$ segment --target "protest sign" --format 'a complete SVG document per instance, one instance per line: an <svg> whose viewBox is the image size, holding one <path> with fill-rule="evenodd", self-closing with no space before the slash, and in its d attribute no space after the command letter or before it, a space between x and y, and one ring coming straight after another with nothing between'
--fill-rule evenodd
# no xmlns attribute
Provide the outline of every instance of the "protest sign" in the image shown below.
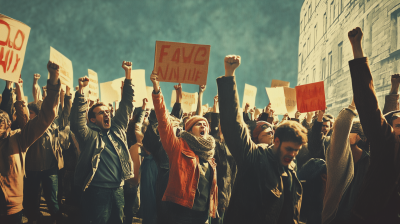
<svg viewBox="0 0 400 224"><path fill-rule="evenodd" d="M23 64L28 40L30 32L30 27L23 23L1 14L0 15L0 78L2 79L15 82L18 82L21 72Z"/></svg>
<svg viewBox="0 0 400 224"><path fill-rule="evenodd" d="M165 82L184 83L200 85L206 85L210 52L210 45L203 45L193 44L174 42L156 41L154 68L158 75L158 81Z"/></svg>
<svg viewBox="0 0 400 224"><path fill-rule="evenodd" d="M138 70L133 70L131 71L132 83L134 86L134 106L137 107L142 107L144 98L148 98L147 93L145 77L145 70L143 69L136 69Z"/></svg>
<svg viewBox="0 0 400 224"><path fill-rule="evenodd" d="M89 89L91 93L89 97L90 99L91 100L96 102L97 99L99 99L99 90L98 77L97 73L90 69L88 69L89 85L88 84L89 88L87 89Z"/></svg>
<svg viewBox="0 0 400 224"><path fill-rule="evenodd" d="M306 112L310 112L318 110L325 110L326 106L324 87L324 82L322 81L320 82L312 83L295 87L296 91L297 107L299 112L303 113Z"/></svg>
<svg viewBox="0 0 400 224"><path fill-rule="evenodd" d="M248 108L253 108L255 105L257 91L257 87L247 84L245 84L243 99L242 108L245 108L246 103L249 103L250 107Z"/></svg>
<svg viewBox="0 0 400 224"><path fill-rule="evenodd" d="M122 83L125 79L125 77L121 77L123 78L119 78L112 81L101 83L100 84L101 98L102 102L107 104L109 103L113 104L113 102L122 100L121 99L121 85Z"/></svg>
<svg viewBox="0 0 400 224"><path fill-rule="evenodd" d="M73 70L72 63L69 59L52 47L50 47L50 61L59 65L59 76L61 83L62 84L68 86L72 89L73 87ZM50 74L47 76L50 77Z"/></svg>
<svg viewBox="0 0 400 224"><path fill-rule="evenodd" d="M283 115L287 113L285 98L284 90L283 87L269 88L266 87L266 91L269 98L270 104L271 102L271 107L274 111L274 114L279 115Z"/></svg>
<svg viewBox="0 0 400 224"><path fill-rule="evenodd" d="M152 86L148 87L150 86L146 86L147 96L148 101L147 106L147 108L149 108L153 109L154 107L153 101L152 98L153 88Z"/></svg>
<svg viewBox="0 0 400 224"><path fill-rule="evenodd" d="M191 112L196 111L197 107L198 93L191 93L183 92L182 90L182 96L181 105L183 112ZM174 90L172 91L171 102L171 106L172 108L176 101L176 90Z"/></svg>
<svg viewBox="0 0 400 224"><path fill-rule="evenodd" d="M284 87L283 86L284 91L286 108L289 116L290 118L294 118L297 110L296 94L296 90L294 88Z"/></svg>
<svg viewBox="0 0 400 224"><path fill-rule="evenodd" d="M272 79L271 83L271 87L289 87L290 83L290 82L278 80Z"/></svg>

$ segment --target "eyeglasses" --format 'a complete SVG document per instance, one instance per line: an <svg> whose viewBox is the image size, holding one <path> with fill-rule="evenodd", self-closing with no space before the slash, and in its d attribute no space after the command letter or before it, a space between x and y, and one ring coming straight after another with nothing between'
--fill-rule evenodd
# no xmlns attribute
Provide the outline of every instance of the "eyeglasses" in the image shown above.
<svg viewBox="0 0 400 224"><path fill-rule="evenodd" d="M101 111L95 114L98 115L104 115L105 113L110 114L110 111L108 110L104 110L106 111Z"/></svg>

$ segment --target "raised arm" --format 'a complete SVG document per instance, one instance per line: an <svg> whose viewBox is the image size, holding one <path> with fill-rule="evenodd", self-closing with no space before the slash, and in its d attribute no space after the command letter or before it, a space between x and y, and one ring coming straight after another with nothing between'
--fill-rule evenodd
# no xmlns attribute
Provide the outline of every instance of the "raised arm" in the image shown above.
<svg viewBox="0 0 400 224"><path fill-rule="evenodd" d="M143 146L142 142L144 135L141 130L142 124L143 123L136 123L135 126L135 134L137 142L133 145L130 147L129 152L133 162L134 166L134 177L128 180L127 181L134 186L137 186L140 182L140 167L141 163L139 155L141 151L141 147Z"/></svg>
<svg viewBox="0 0 400 224"><path fill-rule="evenodd" d="M54 119L58 108L60 86L61 86L59 79L59 66L56 64L49 61L47 67L50 74L50 77L47 82L47 90L49 94L45 99L42 104L41 109L36 117L28 122L21 130L19 144L22 151L26 151L28 147L36 141L46 130L50 126Z"/></svg>
<svg viewBox="0 0 400 224"><path fill-rule="evenodd" d="M72 96L70 92L70 89L67 85L66 87L66 91L64 97L64 106L60 117L59 128L61 130L65 129L66 126L70 125L70 118L72 103Z"/></svg>
<svg viewBox="0 0 400 224"><path fill-rule="evenodd" d="M183 111L181 106L182 96L182 87L180 82L178 85L174 85L174 87L176 91L176 100L171 112L171 114L179 119L181 119L183 114Z"/></svg>
<svg viewBox="0 0 400 224"><path fill-rule="evenodd" d="M74 133L76 138L80 144L90 137L89 136L89 129L87 125L87 114L86 116L87 108L87 104L86 99L84 94L85 90L89 83L89 78L87 77L83 77L78 79L79 85L77 92L76 90L74 101L72 105L70 119L70 128L73 133ZM80 150L84 150L82 146L82 144Z"/></svg>
<svg viewBox="0 0 400 224"><path fill-rule="evenodd" d="M0 105L0 109L8 113L9 116L12 121L12 111L13 97L12 88L13 82L11 81L6 81L6 85L4 90L2 94L2 100Z"/></svg>
<svg viewBox="0 0 400 224"><path fill-rule="evenodd" d="M343 195L349 186L354 176L354 165L351 148L350 147L349 136L354 117L356 116L355 106L353 100L352 104L342 110L337 117L333 126L333 132L331 138L331 142L327 150L326 155L327 177L324 201L324 208L322 215L322 223L329 223L336 213L338 207Z"/></svg>
<svg viewBox="0 0 400 224"><path fill-rule="evenodd" d="M179 143L178 139L175 135L172 125L171 125L165 104L164 98L161 92L160 86L159 85L157 73L153 71L150 77L153 84L153 95L152 93L154 108L158 123L158 129L163 147L168 155L172 152L172 150L176 148Z"/></svg>
<svg viewBox="0 0 400 224"><path fill-rule="evenodd" d="M41 77L40 74L35 73L34 76L32 91L34 100L35 104L36 103L39 101L43 100L41 89L38 83L38 81L40 78Z"/></svg>
<svg viewBox="0 0 400 224"><path fill-rule="evenodd" d="M239 102L235 78L235 70L240 64L241 59L240 56L229 55L224 58L225 68L225 76L217 79L219 101L220 121L221 130L225 139L225 141L233 156L238 165L241 166L245 160L250 161L255 158L257 150L257 145L251 140L251 136L247 127L243 120L242 111L240 111Z"/></svg>
<svg viewBox="0 0 400 224"><path fill-rule="evenodd" d="M203 116L202 105L203 94L206 88L206 85L201 85L199 86L198 99L197 106L196 115Z"/></svg>
<svg viewBox="0 0 400 224"><path fill-rule="evenodd" d="M388 95L385 96L385 102L384 106L383 113L384 114L388 113L392 111L399 110L399 96L398 92L400 83L400 76L399 74L395 74L391 76L391 89Z"/></svg>
<svg viewBox="0 0 400 224"><path fill-rule="evenodd" d="M25 126L29 120L29 111L27 107L27 102L24 101L23 85L23 81L20 77L18 83L16 83L16 103L14 103L14 106L16 110L17 118L16 120L19 128L21 128Z"/></svg>
<svg viewBox="0 0 400 224"><path fill-rule="evenodd" d="M128 125L130 113L131 115L134 108L133 104L133 100L134 93L131 76L132 64L132 62L125 62L125 60L122 64L122 67L125 71L125 78L124 84L122 90L122 96L121 101L120 101L118 110L116 110L115 115L112 119L112 122L114 122L124 130L126 130Z"/></svg>
<svg viewBox="0 0 400 224"><path fill-rule="evenodd" d="M318 158L322 158L324 157L323 146L324 135L321 131L323 123L323 115L324 117L325 110L319 110L317 119L314 123L308 136L309 141L308 142L308 148L313 157Z"/></svg>
<svg viewBox="0 0 400 224"><path fill-rule="evenodd" d="M382 114L381 110L379 107L377 98L370 69L369 68L368 60L363 56L363 52L361 42L363 34L360 28L358 27L349 32L348 35L353 50L354 60L349 61L350 72L351 74L355 105L356 105L364 132L367 138L371 143L378 144L386 142L391 135L392 129ZM391 148L386 150L392 150Z"/></svg>

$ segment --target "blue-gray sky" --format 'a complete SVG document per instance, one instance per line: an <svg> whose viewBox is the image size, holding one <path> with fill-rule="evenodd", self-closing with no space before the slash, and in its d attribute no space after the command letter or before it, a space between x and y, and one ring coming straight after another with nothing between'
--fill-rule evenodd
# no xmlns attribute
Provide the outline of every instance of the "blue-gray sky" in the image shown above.
<svg viewBox="0 0 400 224"><path fill-rule="evenodd" d="M257 108L263 107L269 102L264 87L269 87L272 79L289 80L293 88L297 82L297 63L300 10L303 0L186 0L120 0L116 1L106 0L70 0L66 1L44 0L0 0L0 13L21 21L31 27L22 73L25 94L32 101L32 90L33 74L38 73L43 76L38 83L42 86L46 84L47 72L46 65L49 58L49 47L54 47L72 61L74 72L74 83L76 87L78 78L87 75L87 69L92 69L98 73L100 83L125 76L120 64L124 60L133 61L133 69L146 69L146 86L152 86L149 77L153 68L155 41L160 40L211 45L211 50L207 86L203 101L211 106L213 102L213 98L217 93L216 78L224 74L223 60L225 55L236 54L242 56L242 63L236 73L239 93L241 101L245 82L258 88L256 103ZM161 85L167 103L170 99L173 83L162 83ZM183 91L195 93L199 86L183 84Z"/></svg>

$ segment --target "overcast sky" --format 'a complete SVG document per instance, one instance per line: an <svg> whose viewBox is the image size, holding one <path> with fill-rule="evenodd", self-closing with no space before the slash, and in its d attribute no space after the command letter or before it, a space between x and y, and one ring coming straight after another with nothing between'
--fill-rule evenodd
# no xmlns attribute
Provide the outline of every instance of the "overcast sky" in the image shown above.
<svg viewBox="0 0 400 224"><path fill-rule="evenodd" d="M263 107L269 102L264 87L269 87L272 79L290 81L290 87L297 85L297 64L300 10L303 0L189 0L121 0L117 1L105 0L71 0L65 1L43 0L0 0L0 13L25 23L31 28L22 74L25 94L32 101L32 90L33 74L38 73L43 76L38 83L42 86L46 84L47 72L46 65L49 58L50 45L72 60L74 72L74 85L78 85L77 78L87 75L87 68L98 72L99 82L107 82L125 75L120 63L124 60L133 61L133 69L146 69L146 86L152 86L149 77L153 68L155 41L160 40L211 45L211 50L207 85L202 104L208 103L211 107L213 98L217 93L216 78L224 74L223 60L225 55L236 54L242 56L242 63L236 73L239 93L241 101L245 82L258 88L256 103L257 108ZM173 83L161 83L166 102L170 102ZM183 91L195 93L199 86L183 84ZM0 87L5 87L3 81Z"/></svg>

